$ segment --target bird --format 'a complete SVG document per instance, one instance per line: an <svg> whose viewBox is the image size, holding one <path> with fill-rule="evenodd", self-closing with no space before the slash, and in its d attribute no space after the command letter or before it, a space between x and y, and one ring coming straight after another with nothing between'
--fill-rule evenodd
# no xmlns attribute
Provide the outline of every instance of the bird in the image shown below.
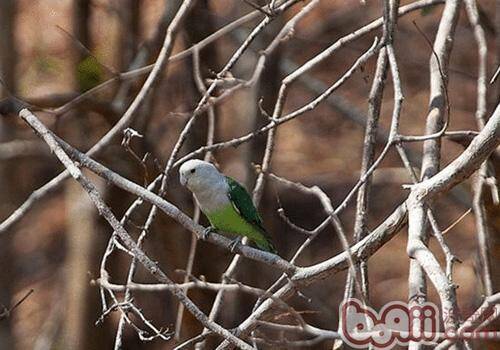
<svg viewBox="0 0 500 350"><path fill-rule="evenodd" d="M209 220L211 226L207 227L202 234L205 240L211 232L221 232L235 236L231 245L231 250L234 251L235 247L240 243L243 236L248 237L259 249L276 254L277 252L268 233L264 227L262 219L245 187L232 178L223 174L211 163L193 158L183 163L179 170L179 182L192 192L201 210Z"/></svg>

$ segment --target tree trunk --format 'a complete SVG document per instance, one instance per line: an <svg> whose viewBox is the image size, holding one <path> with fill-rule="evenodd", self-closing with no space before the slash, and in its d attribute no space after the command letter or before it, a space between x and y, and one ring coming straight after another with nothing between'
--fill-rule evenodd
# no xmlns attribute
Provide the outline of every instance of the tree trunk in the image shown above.
<svg viewBox="0 0 500 350"><path fill-rule="evenodd" d="M100 305L96 289L90 286L90 271L96 272L96 267L99 263L97 258L101 240L100 237L97 212L83 189L77 183L70 180L66 187L67 246L66 271L66 305L63 324L64 348L77 350L90 349L100 349L103 343L102 333L104 332L103 328L97 328L94 324L99 315ZM92 14L91 0L75 0L73 16L74 20L73 29L76 39L87 48L91 50L92 44L90 25L90 18ZM69 125L65 130L79 147L87 148L88 137L84 136L89 134L92 130L85 130L87 123L87 116L81 111L76 110L74 117L68 121ZM81 73L78 69L78 64L88 56L84 51L77 51L74 56L75 64L75 88L81 92L85 88L82 84ZM101 179L96 179L98 187L103 188Z"/></svg>
<svg viewBox="0 0 500 350"><path fill-rule="evenodd" d="M5 0L0 2L0 73L5 86L8 91L4 91L4 86L0 84L0 97L4 97L9 93L16 93L16 81L15 70L17 57L15 40L14 35L14 27L16 12L15 0ZM0 246L0 308L4 307L9 308L11 305L13 289L13 257L11 243L12 233L3 236L3 240ZM0 163L0 195L3 203L0 207L0 215L3 219L9 211L9 203L16 203L19 188L16 188L17 174L15 161L5 161ZM0 350L9 350L14 348L14 341L12 333L11 317L0 321ZM0 142L5 142L15 139L15 123L13 119L9 118L0 118Z"/></svg>

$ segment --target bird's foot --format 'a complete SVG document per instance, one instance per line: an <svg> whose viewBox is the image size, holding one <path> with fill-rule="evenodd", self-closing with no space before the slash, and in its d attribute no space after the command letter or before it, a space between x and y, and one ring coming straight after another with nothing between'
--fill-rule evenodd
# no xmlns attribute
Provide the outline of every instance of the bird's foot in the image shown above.
<svg viewBox="0 0 500 350"><path fill-rule="evenodd" d="M212 232L216 232L216 228L213 226L209 226L205 228L202 233L202 238L203 240L207 240L209 236Z"/></svg>
<svg viewBox="0 0 500 350"><path fill-rule="evenodd" d="M232 253L234 253L237 247L237 246L241 244L242 238L241 236L236 236L238 237L234 238L230 244L230 249Z"/></svg>

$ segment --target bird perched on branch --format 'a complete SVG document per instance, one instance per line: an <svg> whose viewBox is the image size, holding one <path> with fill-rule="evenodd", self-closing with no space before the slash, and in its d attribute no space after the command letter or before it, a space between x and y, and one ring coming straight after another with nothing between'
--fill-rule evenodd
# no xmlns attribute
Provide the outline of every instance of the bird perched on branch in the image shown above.
<svg viewBox="0 0 500 350"><path fill-rule="evenodd" d="M182 164L179 171L181 184L189 189L194 195L202 211L207 217L211 225L204 232L205 239L211 231L220 231L236 236L232 244L232 250L240 243L242 236L248 237L259 248L269 252L276 253L269 235L264 228L262 220L247 190L235 180L220 173L213 164L199 160L189 160Z"/></svg>

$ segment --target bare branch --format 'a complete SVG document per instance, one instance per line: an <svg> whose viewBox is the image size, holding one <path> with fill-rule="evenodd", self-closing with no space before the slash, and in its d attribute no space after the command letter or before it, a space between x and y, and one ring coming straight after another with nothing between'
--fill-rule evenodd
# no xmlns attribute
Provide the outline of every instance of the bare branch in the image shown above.
<svg viewBox="0 0 500 350"><path fill-rule="evenodd" d="M48 145L70 173L73 178L80 183L91 199L98 210L100 215L103 216L127 247L148 271L161 282L169 284L174 284L160 268L147 256L140 249L113 214L107 205L102 200L96 188L82 173L60 146L49 130L28 110L25 109L20 112L20 117L32 127ZM181 289L177 287L172 290L172 292L200 322L216 333L227 339L232 343L243 349L253 349L253 347L247 344L214 322L209 320L207 316L189 299Z"/></svg>

